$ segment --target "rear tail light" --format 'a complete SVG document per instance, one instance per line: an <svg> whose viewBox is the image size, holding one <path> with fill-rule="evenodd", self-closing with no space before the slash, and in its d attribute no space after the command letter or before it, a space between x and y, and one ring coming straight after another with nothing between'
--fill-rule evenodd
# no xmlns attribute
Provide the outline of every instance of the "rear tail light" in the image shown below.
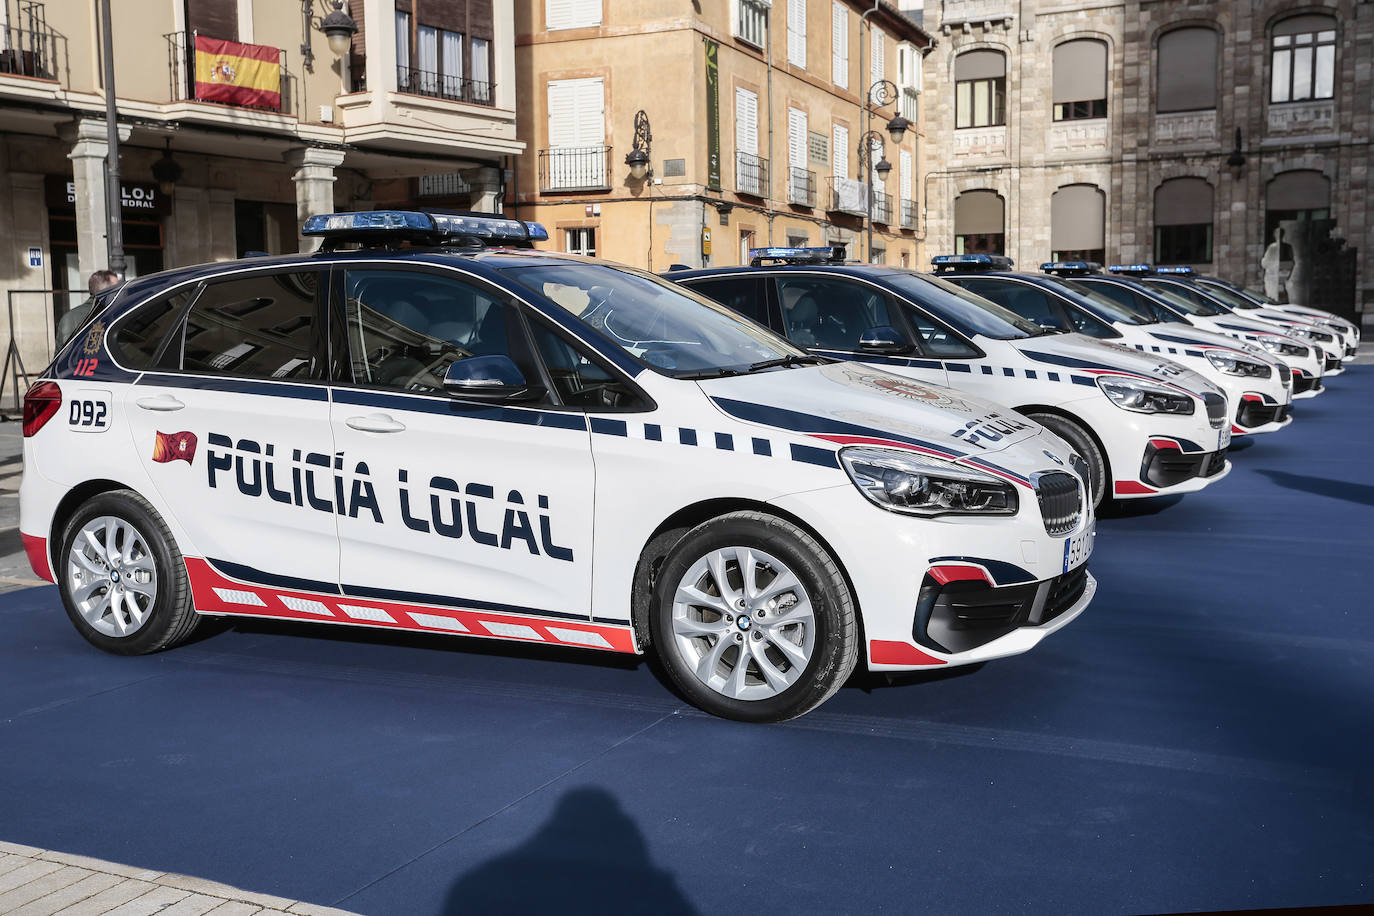
<svg viewBox="0 0 1374 916"><path fill-rule="evenodd" d="M25 395L22 432L25 438L32 437L59 411L62 401L61 388L53 381L40 381L32 386Z"/></svg>

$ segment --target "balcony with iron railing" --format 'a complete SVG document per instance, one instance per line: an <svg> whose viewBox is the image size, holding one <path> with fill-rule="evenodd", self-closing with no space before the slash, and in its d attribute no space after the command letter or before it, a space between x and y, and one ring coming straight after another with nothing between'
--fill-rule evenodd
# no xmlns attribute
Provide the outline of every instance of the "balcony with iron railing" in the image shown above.
<svg viewBox="0 0 1374 916"><path fill-rule="evenodd" d="M295 100L298 95L298 78L289 71L287 64L287 51L277 48L279 67L279 86L276 104L267 103L253 104L228 101L222 98L209 98L197 88L206 84L198 83L196 61L196 32L177 32L164 34L168 53L169 97L172 102L191 101L219 105L232 109L244 109L272 112L290 116L296 114Z"/></svg>
<svg viewBox="0 0 1374 916"><path fill-rule="evenodd" d="M814 172L806 169L793 166L789 168L788 195L788 202L793 205L807 207L814 207L816 203L816 177Z"/></svg>
<svg viewBox="0 0 1374 916"><path fill-rule="evenodd" d="M542 192L602 190L609 190L610 160L611 146L592 146L588 147L559 147L540 150L538 156L539 186Z"/></svg>
<svg viewBox="0 0 1374 916"><path fill-rule="evenodd" d="M903 199L900 203L900 227L906 229L913 229L917 227L918 223L918 215L916 201Z"/></svg>
<svg viewBox="0 0 1374 916"><path fill-rule="evenodd" d="M47 25L45 8L42 3L18 2L17 9L0 26L0 75L10 75L61 82L67 70L67 42L65 37Z"/></svg>
<svg viewBox="0 0 1374 916"><path fill-rule="evenodd" d="M398 65L397 70L397 91L452 101L491 107L495 105L495 83L465 78L460 75L447 74Z"/></svg>
<svg viewBox="0 0 1374 916"><path fill-rule="evenodd" d="M872 198L871 220L876 223L891 224L894 212L892 195L883 192L873 191Z"/></svg>
<svg viewBox="0 0 1374 916"><path fill-rule="evenodd" d="M859 180L832 176L827 179L826 211L841 213L857 216L865 216L867 212L867 185Z"/></svg>
<svg viewBox="0 0 1374 916"><path fill-rule="evenodd" d="M759 197L768 197L770 192L768 160L752 154L736 152L736 182L735 189L738 193Z"/></svg>

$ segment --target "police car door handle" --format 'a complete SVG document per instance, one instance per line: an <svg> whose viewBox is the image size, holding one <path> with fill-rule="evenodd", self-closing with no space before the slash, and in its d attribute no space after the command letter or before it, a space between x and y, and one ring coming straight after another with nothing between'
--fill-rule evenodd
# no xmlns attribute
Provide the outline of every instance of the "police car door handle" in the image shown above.
<svg viewBox="0 0 1374 916"><path fill-rule="evenodd" d="M148 410L164 412L179 410L183 408L185 404L170 394L161 394L151 397L139 398L136 402L139 407Z"/></svg>
<svg viewBox="0 0 1374 916"><path fill-rule="evenodd" d="M394 433L404 431L406 428L404 424L385 414L375 413L371 415L350 417L344 422L351 428L360 431L378 433Z"/></svg>

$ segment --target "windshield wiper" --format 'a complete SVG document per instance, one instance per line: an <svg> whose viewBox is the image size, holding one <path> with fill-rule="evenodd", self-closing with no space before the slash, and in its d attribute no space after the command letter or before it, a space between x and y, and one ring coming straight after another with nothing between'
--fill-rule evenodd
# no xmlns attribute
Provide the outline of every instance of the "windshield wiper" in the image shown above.
<svg viewBox="0 0 1374 916"><path fill-rule="evenodd" d="M1036 336L1043 336L1055 334L1067 334L1071 332L1064 328L1058 327L1040 326L1040 332Z"/></svg>
<svg viewBox="0 0 1374 916"><path fill-rule="evenodd" d="M676 377L681 379L698 380L733 376L737 376L743 374L740 370L732 368L713 368L680 373Z"/></svg>
<svg viewBox="0 0 1374 916"><path fill-rule="evenodd" d="M791 367L805 363L825 363L830 361L826 358L810 354L796 354L774 359L761 361L749 365L746 371L753 372L771 368Z"/></svg>

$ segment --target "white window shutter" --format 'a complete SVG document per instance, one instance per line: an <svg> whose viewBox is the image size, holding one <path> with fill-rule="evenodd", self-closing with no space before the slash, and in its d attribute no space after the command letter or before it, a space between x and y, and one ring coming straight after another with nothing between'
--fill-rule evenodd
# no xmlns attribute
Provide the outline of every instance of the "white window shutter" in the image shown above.
<svg viewBox="0 0 1374 916"><path fill-rule="evenodd" d="M847 127L838 124L833 126L832 160L833 174L836 179L849 178L848 154L849 149L849 132Z"/></svg>
<svg viewBox="0 0 1374 916"><path fill-rule="evenodd" d="M872 175L875 196L885 193L885 182L876 168L877 164L883 159L883 143L880 139L872 138L869 142L870 149L869 154L870 163L874 167ZM866 180L868 176L862 176L861 180Z"/></svg>
<svg viewBox="0 0 1374 916"><path fill-rule="evenodd" d="M789 162L792 167L806 169L807 161L808 116L806 111L794 108L788 108L789 147Z"/></svg>
<svg viewBox="0 0 1374 916"><path fill-rule="evenodd" d="M575 146L576 112L576 89L572 81L551 81L548 85L548 144L551 148Z"/></svg>
<svg viewBox="0 0 1374 916"><path fill-rule="evenodd" d="M736 152L757 155L758 144L757 121L757 95L749 90L736 88Z"/></svg>
<svg viewBox="0 0 1374 916"><path fill-rule="evenodd" d="M871 43L870 52L870 85L884 79L885 67L885 32L875 27L870 32Z"/></svg>
<svg viewBox="0 0 1374 916"><path fill-rule="evenodd" d="M847 88L849 72L848 53L849 42L848 29L849 16L847 6L839 0L834 0L832 8L832 82L840 88Z"/></svg>
<svg viewBox="0 0 1374 916"><path fill-rule="evenodd" d="M802 68L806 67L807 52L806 41L806 0L788 0L787 22L788 26L788 59L791 64Z"/></svg>
<svg viewBox="0 0 1374 916"><path fill-rule="evenodd" d="M562 149L570 152L550 157L549 188L603 186L606 180L604 148L604 81L600 78L585 79L552 81L548 85L548 144L551 151Z"/></svg>
<svg viewBox="0 0 1374 916"><path fill-rule="evenodd" d="M604 81L600 78L577 80L577 146L604 146L605 136L604 113Z"/></svg>
<svg viewBox="0 0 1374 916"><path fill-rule="evenodd" d="M545 0L546 26L547 30L567 29L599 26L601 22L601 0Z"/></svg>
<svg viewBox="0 0 1374 916"><path fill-rule="evenodd" d="M903 201L910 201L914 200L912 193L914 177L913 170L913 158L911 152L906 150L900 150L900 196Z"/></svg>

